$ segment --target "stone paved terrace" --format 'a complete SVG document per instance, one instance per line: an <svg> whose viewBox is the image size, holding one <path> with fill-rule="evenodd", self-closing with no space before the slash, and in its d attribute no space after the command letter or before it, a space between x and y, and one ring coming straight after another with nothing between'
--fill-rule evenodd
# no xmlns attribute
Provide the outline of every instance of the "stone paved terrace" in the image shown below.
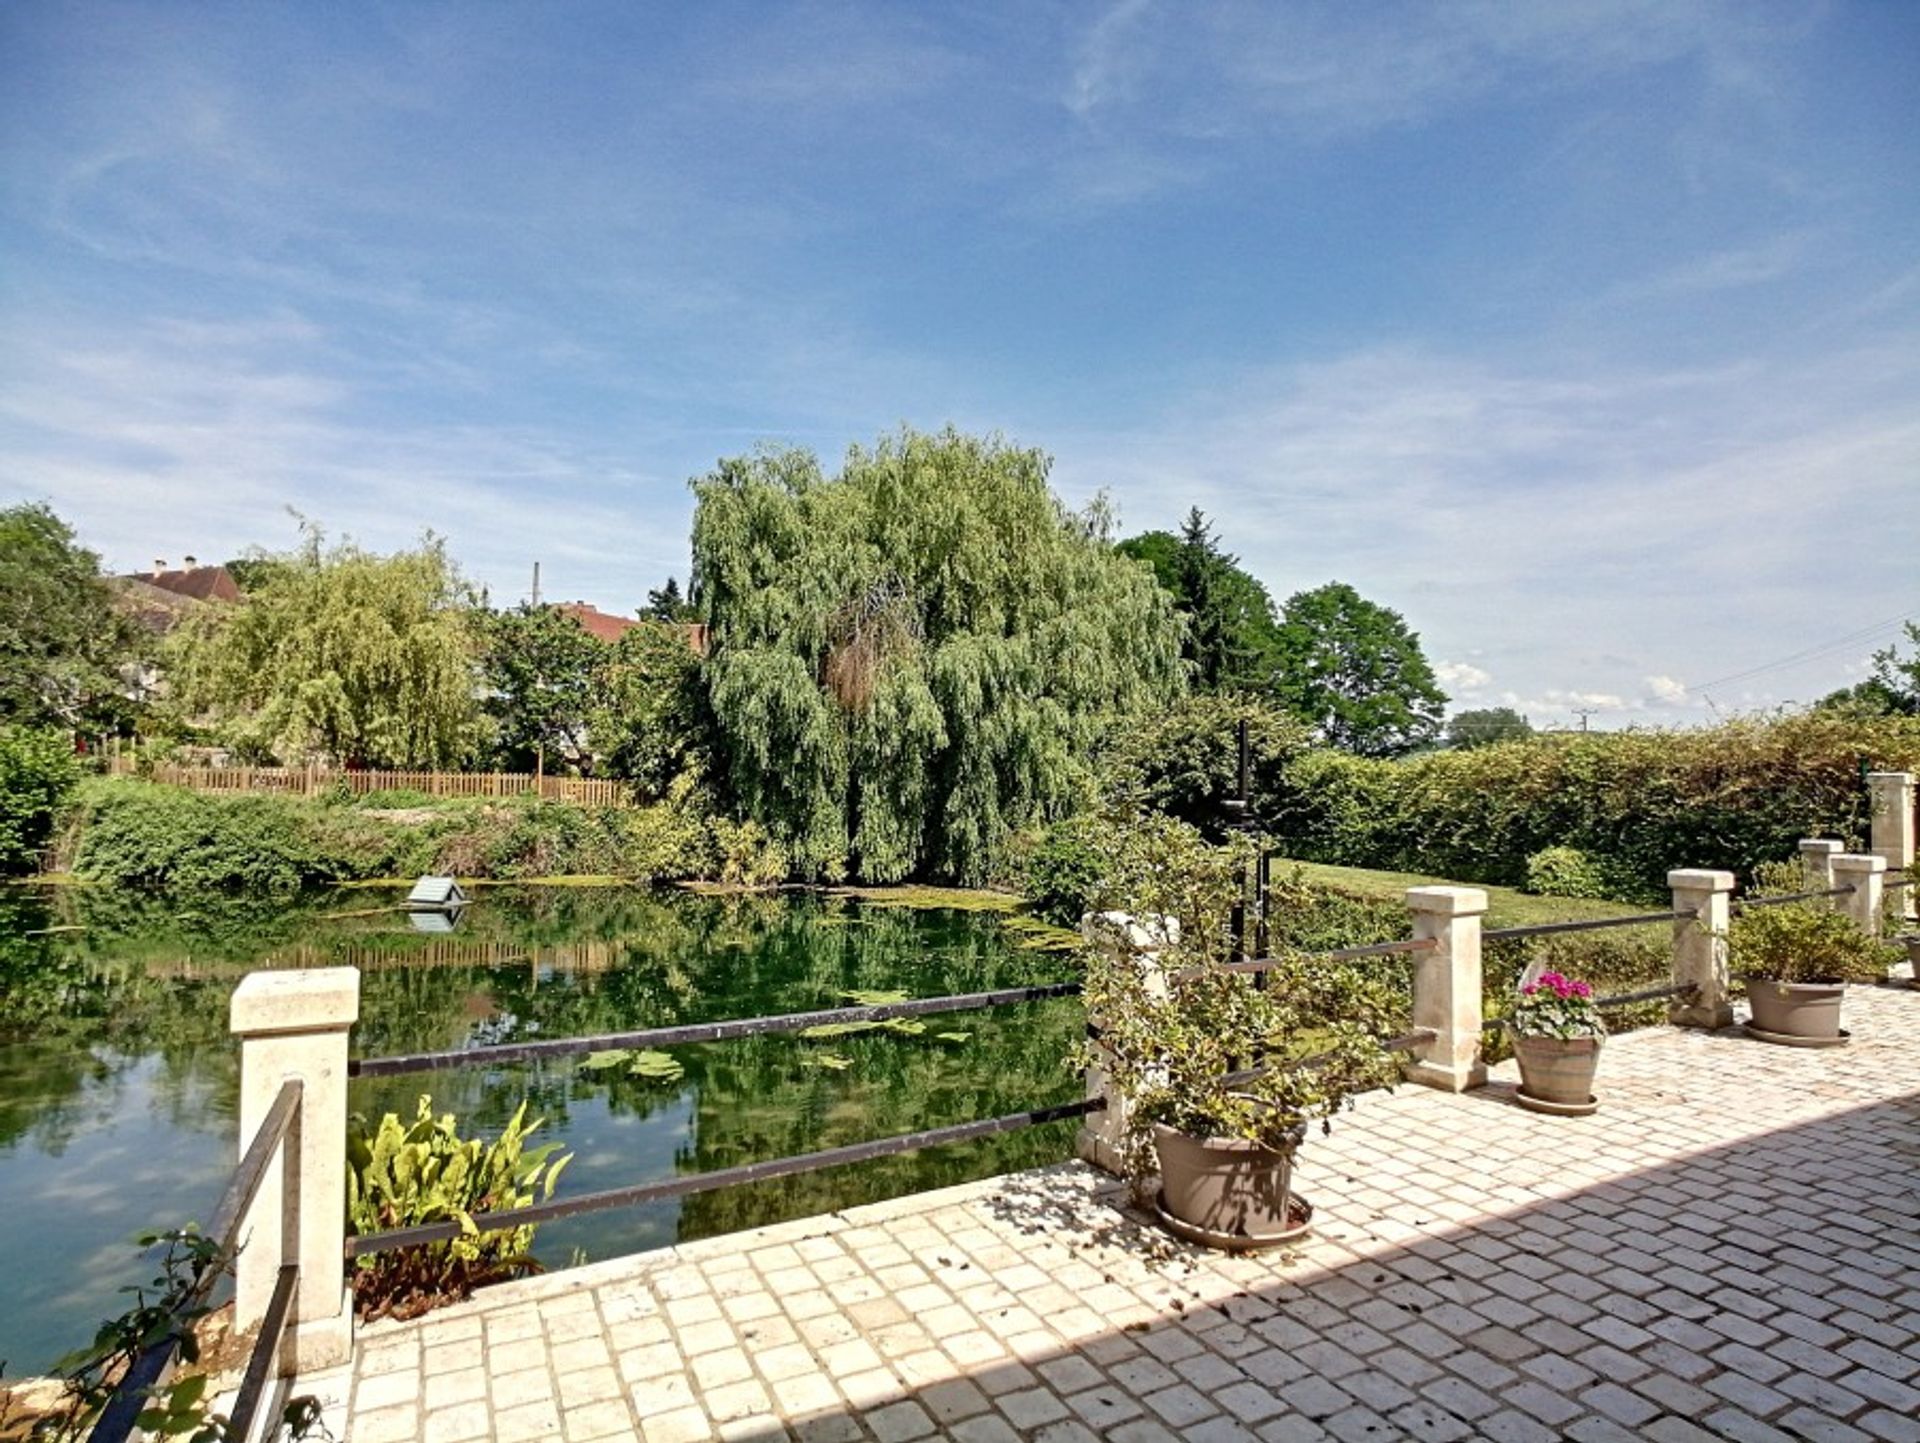
<svg viewBox="0 0 1920 1443"><path fill-rule="evenodd" d="M498 1440L969 1440L973 1443L1187 1440L1704 1439L1920 1440L1920 992L1857 987L1848 1001L1852 1046L1826 1051L1773 1047L1738 1035L1653 1030L1612 1040L1602 1066L1603 1110L1588 1119L1542 1118L1513 1106L1511 1073L1464 1097L1411 1088L1369 1097L1303 1151L1300 1186L1318 1208L1313 1238L1295 1252L1233 1258L1176 1245L1131 1213L1110 1181L1077 1163L640 1255L502 1288L416 1323L366 1328L354 1369L304 1379L346 1442Z"/></svg>

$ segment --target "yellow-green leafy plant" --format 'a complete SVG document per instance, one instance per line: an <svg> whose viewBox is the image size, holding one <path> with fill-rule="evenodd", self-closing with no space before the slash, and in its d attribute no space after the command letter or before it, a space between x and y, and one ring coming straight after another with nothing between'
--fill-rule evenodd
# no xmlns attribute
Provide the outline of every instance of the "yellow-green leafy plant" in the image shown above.
<svg viewBox="0 0 1920 1443"><path fill-rule="evenodd" d="M551 1196L570 1154L557 1155L559 1143L526 1146L542 1121L526 1122L524 1101L495 1141L462 1137L453 1114L433 1115L430 1096L422 1095L411 1127L389 1112L371 1133L357 1114L348 1128L347 1231L354 1236L448 1220L458 1221L462 1235L450 1240L356 1256L351 1278L357 1314L363 1319L415 1317L435 1306L464 1299L480 1285L541 1270L530 1251L535 1230L531 1225L490 1231L482 1228L485 1213L524 1206Z"/></svg>
<svg viewBox="0 0 1920 1443"><path fill-rule="evenodd" d="M1843 981L1872 982L1883 979L1896 951L1869 936L1845 914L1810 906L1790 905L1750 909L1734 920L1729 930L1729 962L1732 975L1748 982L1818 983Z"/></svg>

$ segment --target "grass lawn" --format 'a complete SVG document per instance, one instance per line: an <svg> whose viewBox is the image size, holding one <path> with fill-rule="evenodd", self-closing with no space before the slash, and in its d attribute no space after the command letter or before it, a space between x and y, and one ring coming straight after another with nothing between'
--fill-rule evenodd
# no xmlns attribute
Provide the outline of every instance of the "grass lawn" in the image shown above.
<svg viewBox="0 0 1920 1443"><path fill-rule="evenodd" d="M1518 926L1567 920L1599 918L1631 914L1649 909L1623 903L1538 896L1505 887L1483 886L1489 897L1488 927ZM1482 886L1476 883L1461 883L1437 877L1275 859L1276 876L1285 868L1299 867L1309 881L1371 897L1399 901L1407 888L1431 885Z"/></svg>

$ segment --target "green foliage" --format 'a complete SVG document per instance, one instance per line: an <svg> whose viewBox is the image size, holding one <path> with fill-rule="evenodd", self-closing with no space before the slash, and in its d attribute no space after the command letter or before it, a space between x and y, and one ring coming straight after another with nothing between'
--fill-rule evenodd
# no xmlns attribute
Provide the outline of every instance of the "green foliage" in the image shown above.
<svg viewBox="0 0 1920 1443"><path fill-rule="evenodd" d="M136 654L136 632L117 606L96 554L79 546L71 529L45 505L26 503L0 508L0 723L97 731L117 727L126 711L119 668Z"/></svg>
<svg viewBox="0 0 1920 1443"><path fill-rule="evenodd" d="M735 822L716 816L709 825L716 859L718 880L727 885L747 887L767 887L779 883L787 874L788 862L784 848L756 821Z"/></svg>
<svg viewBox="0 0 1920 1443"><path fill-rule="evenodd" d="M571 769L585 774L593 769L594 756L587 725L610 648L567 615L549 605L522 605L511 610L483 613L477 622L483 638L482 662L488 695L484 707L493 721L493 754L502 770L532 771L542 757L547 770Z"/></svg>
<svg viewBox="0 0 1920 1443"><path fill-rule="evenodd" d="M173 887L285 893L302 886L433 873L496 879L595 874L650 881L718 875L731 866L755 884L777 879L784 865L758 831L711 818L697 785L683 777L664 800L647 806L597 808L530 798L435 803L420 822L378 816L359 805L262 794L207 794L118 777L83 784L72 832L73 869L87 878L143 888ZM735 847L725 852L715 834Z"/></svg>
<svg viewBox="0 0 1920 1443"><path fill-rule="evenodd" d="M79 779L79 767L70 741L58 732L0 725L0 876L33 870L51 842L56 824Z"/></svg>
<svg viewBox="0 0 1920 1443"><path fill-rule="evenodd" d="M1533 854L1526 861L1525 890L1534 894L1579 899L1604 899L1614 894L1603 868L1585 853L1574 847L1553 845Z"/></svg>
<svg viewBox="0 0 1920 1443"><path fill-rule="evenodd" d="M1244 844L1210 849L1193 829L1160 817L1140 824L1102 900L1106 906L1137 916L1171 915L1180 921L1179 936L1159 958L1167 974L1164 989L1151 985L1136 955L1124 948L1096 947L1088 963L1085 998L1088 1014L1098 1019L1102 1037L1076 1051L1079 1065L1100 1065L1132 1104L1124 1152L1137 1174L1148 1169L1150 1124L1161 1123L1196 1137L1242 1138L1284 1150L1307 1121L1330 1119L1358 1090L1391 1084L1398 1072L1378 1038L1393 1029L1399 998L1377 971L1310 962L1300 953L1279 957L1265 988L1220 966L1232 949L1231 915L1247 859ZM1225 1078L1258 1058L1266 1069L1229 1084Z"/></svg>
<svg viewBox="0 0 1920 1443"><path fill-rule="evenodd" d="M1818 708L1808 713L1736 720L1706 729L1539 736L1490 748L1439 752L1390 763L1320 751L1300 757L1274 792L1256 791L1256 807L1292 855L1313 860L1507 885L1524 883L1528 858L1550 846L1572 846L1602 867L1622 898L1656 903L1666 897L1665 873L1676 867L1715 867L1749 875L1757 864L1793 855L1801 837L1865 838L1869 817L1860 767L1908 771L1920 766L1920 718L1860 717Z"/></svg>
<svg viewBox="0 0 1920 1443"><path fill-rule="evenodd" d="M403 873L424 854L411 844L418 835L354 812L271 795L210 795L126 779L92 781L82 789L74 870L91 879L147 888L220 889L287 892L305 885Z"/></svg>
<svg viewBox="0 0 1920 1443"><path fill-rule="evenodd" d="M650 589L647 594L647 603L640 613L643 618L661 622L680 623L698 620L698 610L682 595L677 578L670 576L663 587Z"/></svg>
<svg viewBox="0 0 1920 1443"><path fill-rule="evenodd" d="M1765 981L1800 983L1841 981L1874 982L1884 980L1888 967L1900 956L1898 950L1868 936L1847 915L1817 906L1788 904L1747 910L1733 920L1728 932L1730 973L1750 983Z"/></svg>
<svg viewBox="0 0 1920 1443"><path fill-rule="evenodd" d="M592 1073L620 1070L625 1076L670 1085L679 1082L685 1075L684 1065L666 1052L650 1049L637 1050L616 1049L591 1053L579 1065L581 1070Z"/></svg>
<svg viewBox="0 0 1920 1443"><path fill-rule="evenodd" d="M1592 984L1554 970L1543 970L1520 987L1518 999L1508 1019L1510 1030L1517 1036L1570 1040L1603 1037L1606 1030Z"/></svg>
<svg viewBox="0 0 1920 1443"><path fill-rule="evenodd" d="M1407 752L1436 740L1446 700L1415 635L1397 612L1364 599L1348 584L1333 583L1289 597L1282 610L1276 653L1282 697L1293 713L1309 723L1328 745L1365 756L1384 757Z"/></svg>
<svg viewBox="0 0 1920 1443"><path fill-rule="evenodd" d="M473 685L478 644L471 618L473 596L439 539L429 534L416 549L381 557L345 541L327 549L320 531L308 525L300 548L275 560L242 607L194 614L169 637L166 655L173 704L184 716L209 718L237 747L289 761L319 754L343 763L379 767L452 767L474 756L484 732Z"/></svg>
<svg viewBox="0 0 1920 1443"><path fill-rule="evenodd" d="M1308 728L1274 703L1247 695L1190 695L1112 729L1101 752L1102 785L1112 802L1123 808L1164 812L1210 832L1220 828L1226 801L1238 793L1238 726L1245 721L1249 735L1249 787L1258 817L1260 799L1274 797L1285 788L1288 767L1307 752L1312 741Z"/></svg>
<svg viewBox="0 0 1920 1443"><path fill-rule="evenodd" d="M1888 700L1889 708L1906 715L1920 714L1920 622L1909 621L1904 624L1905 640L1917 648L1912 655L1902 655L1897 645L1891 645L1874 653L1872 681Z"/></svg>
<svg viewBox="0 0 1920 1443"><path fill-rule="evenodd" d="M1025 854L1022 892L1041 917L1062 926L1076 926L1109 870L1108 827L1094 814L1083 814L1052 824Z"/></svg>
<svg viewBox="0 0 1920 1443"><path fill-rule="evenodd" d="M233 1257L190 1224L184 1228L144 1234L137 1241L142 1249L160 1248L159 1273L147 1283L121 1289L134 1298L126 1312L101 1323L90 1343L66 1355L54 1365L66 1386L57 1410L35 1421L28 1436L51 1443L78 1443L89 1436L126 1372L142 1354L172 1338L176 1342L178 1363L170 1379L147 1388L135 1422L144 1437L188 1439L190 1443L245 1443L232 1432L228 1418L208 1409L209 1373L196 1368L200 1361L198 1325L213 1310L206 1301L218 1279L232 1272ZM290 1399L269 1436L300 1439L326 1431L320 1427L318 1405L311 1396ZM0 1429L9 1421L0 1415Z"/></svg>
<svg viewBox="0 0 1920 1443"><path fill-rule="evenodd" d="M475 1215L524 1206L549 1197L570 1155L555 1156L559 1144L525 1145L541 1123L525 1123L526 1104L522 1102L496 1141L461 1137L453 1114L433 1116L430 1097L422 1096L410 1128L389 1112L370 1135L361 1116L352 1118L347 1137L347 1232L354 1236L450 1219L459 1222L462 1235L450 1241L356 1256L351 1278L357 1316L364 1320L381 1317L410 1318L438 1305L464 1299L479 1285L540 1270L530 1252L534 1227L484 1231Z"/></svg>
<svg viewBox="0 0 1920 1443"><path fill-rule="evenodd" d="M731 789L743 813L771 831L803 876L889 881L920 873L972 884L994 875L1011 837L1075 806L1091 790L1086 755L1107 719L1171 697L1177 686L1178 627L1169 599L1140 568L1111 552L1104 510L1072 514L1048 491L1043 455L947 431L931 437L910 431L852 451L838 478L826 481L811 455L786 451L727 461L698 483L693 543L697 591L711 627L707 678Z"/></svg>
<svg viewBox="0 0 1920 1443"><path fill-rule="evenodd" d="M1447 721L1446 745L1456 748L1479 747L1532 736L1535 732L1528 719L1512 708L1501 707L1462 710Z"/></svg>
<svg viewBox="0 0 1920 1443"><path fill-rule="evenodd" d="M665 797L681 777L712 778L714 720L708 705L699 657L692 651L682 627L650 624L630 629L606 654L593 682L593 702L586 712L592 744L608 774L630 780L642 797Z"/></svg>
<svg viewBox="0 0 1920 1443"><path fill-rule="evenodd" d="M1272 686L1277 633L1273 602L1265 587L1221 549L1202 511L1191 509L1178 536L1158 530L1118 543L1120 554L1149 563L1159 584L1171 594L1188 623L1181 650L1195 688L1204 691L1263 689Z"/></svg>

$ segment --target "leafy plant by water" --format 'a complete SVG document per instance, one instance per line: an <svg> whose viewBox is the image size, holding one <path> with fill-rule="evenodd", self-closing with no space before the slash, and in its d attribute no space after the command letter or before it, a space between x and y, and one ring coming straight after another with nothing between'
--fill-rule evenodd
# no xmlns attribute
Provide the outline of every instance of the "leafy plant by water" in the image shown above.
<svg viewBox="0 0 1920 1443"><path fill-rule="evenodd" d="M370 1135L361 1116L353 1117L348 1129L347 1231L354 1236L433 1222L456 1220L463 1231L456 1239L356 1256L351 1276L356 1312L364 1320L386 1316L403 1319L469 1296L475 1287L541 1270L530 1250L535 1231L532 1225L486 1232L475 1216L549 1198L571 1154L558 1154L557 1142L528 1149L525 1142L542 1124L525 1122L526 1103L520 1104L497 1141L461 1137L452 1113L434 1117L429 1096L422 1096L411 1128L389 1112Z"/></svg>
<svg viewBox="0 0 1920 1443"><path fill-rule="evenodd" d="M62 1357L54 1367L66 1384L58 1407L33 1422L27 1437L52 1443L75 1443L87 1437L116 1393L128 1369L146 1352L173 1340L181 1372L146 1389L135 1424L148 1437L189 1439L191 1443L239 1443L226 1416L212 1412L208 1405L209 1373L196 1367L201 1361L199 1326L212 1310L206 1301L218 1279L232 1272L233 1255L192 1226L145 1234L137 1240L141 1248L161 1247L158 1274L147 1283L123 1288L134 1300L125 1312L100 1324L91 1342ZM308 1395L288 1400L268 1437L299 1439L329 1435L319 1421L318 1403ZM12 1421L0 1414L0 1430Z"/></svg>

